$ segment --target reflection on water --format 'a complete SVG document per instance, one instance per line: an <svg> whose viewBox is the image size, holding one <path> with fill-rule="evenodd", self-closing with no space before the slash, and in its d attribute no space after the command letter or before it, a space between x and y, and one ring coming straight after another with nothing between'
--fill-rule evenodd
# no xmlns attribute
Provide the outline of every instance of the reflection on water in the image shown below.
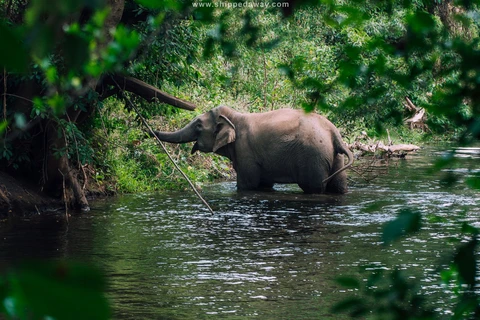
<svg viewBox="0 0 480 320"><path fill-rule="evenodd" d="M345 196L305 195L295 186L280 186L272 193L236 193L234 183L221 183L205 187L203 192L217 214L211 215L190 192L170 192L154 195L132 195L93 202L90 214L72 217L68 226L62 217L37 216L26 219L1 222L0 231L0 264L27 257L64 257L91 262L104 270L110 282L108 294L112 302L115 319L210 319L245 318L274 319L340 319L338 315L330 314L329 307L351 293L335 285L333 279L340 274L358 274L359 266L372 263L390 268L397 265L408 270L410 277L420 279L423 292L435 296L442 311L451 293L441 288L434 272L441 255L454 249L449 239L461 237L458 222L467 220L480 228L479 194L461 185L452 190L443 188L440 182L441 174L432 175L428 170L436 151L424 150L409 160L392 160L388 167L373 168L371 175L379 175L370 183L352 173L351 191ZM383 223L392 219L405 205L424 213L425 228L419 234L388 247L383 247L379 241ZM472 174L467 168L479 160L472 156L461 159L459 167L451 169L466 178Z"/></svg>

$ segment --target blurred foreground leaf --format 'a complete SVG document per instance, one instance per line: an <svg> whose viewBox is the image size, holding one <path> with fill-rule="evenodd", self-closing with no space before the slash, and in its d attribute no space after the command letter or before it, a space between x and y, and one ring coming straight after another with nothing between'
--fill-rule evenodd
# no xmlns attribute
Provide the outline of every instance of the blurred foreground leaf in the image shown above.
<svg viewBox="0 0 480 320"><path fill-rule="evenodd" d="M477 268L476 252L477 240L475 236L473 239L466 243L461 245L457 250L457 252L455 253L453 261L457 268L461 281L466 284L471 288L475 288Z"/></svg>
<svg viewBox="0 0 480 320"><path fill-rule="evenodd" d="M336 282L342 286L344 287L351 288L360 288L360 283L356 278L343 276L341 277L336 278Z"/></svg>
<svg viewBox="0 0 480 320"><path fill-rule="evenodd" d="M364 300L360 298L350 297L338 303L333 306L332 311L334 313L349 312L350 317L356 317L363 316L368 311L365 305L365 301Z"/></svg>
<svg viewBox="0 0 480 320"><path fill-rule="evenodd" d="M28 64L28 60L29 60L27 51L22 42L20 41L21 37L15 31L2 21L0 21L0 41L4 49L0 51L0 67L5 68L9 71L15 71L22 72L27 70Z"/></svg>
<svg viewBox="0 0 480 320"><path fill-rule="evenodd" d="M394 241L401 237L415 232L419 230L421 226L421 216L419 212L415 212L409 209L402 209L399 213L396 219L387 223L383 229L382 240L385 244L389 244Z"/></svg>
<svg viewBox="0 0 480 320"><path fill-rule="evenodd" d="M465 181L465 182L470 188L480 190L480 175L478 174L477 174L473 177L467 178Z"/></svg>
<svg viewBox="0 0 480 320"><path fill-rule="evenodd" d="M105 289L105 281L103 277L97 270L82 264L59 261L58 262L26 263L8 273L0 291L4 309L0 311L5 312L10 319L40 319L53 318L57 320L66 319L108 319L110 314L108 303L103 293Z"/></svg>

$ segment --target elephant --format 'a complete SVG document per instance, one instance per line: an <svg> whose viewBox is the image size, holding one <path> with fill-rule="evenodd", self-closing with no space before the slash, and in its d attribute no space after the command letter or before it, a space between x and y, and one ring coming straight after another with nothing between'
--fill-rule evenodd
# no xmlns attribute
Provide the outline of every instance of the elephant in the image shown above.
<svg viewBox="0 0 480 320"><path fill-rule="evenodd" d="M227 157L232 163L237 175L237 190L271 189L275 183L288 184L297 184L306 193L337 193L342 194L347 192L347 178L345 170L353 164L353 154L344 144L338 130L331 122L321 115L294 109L280 109L263 113L240 113L227 106L219 106L195 118L183 128L175 132L166 132L154 131L157 138L164 142L179 143L195 142L191 151L192 155L197 151L208 153L212 152ZM348 162L345 166L343 155L348 156Z"/></svg>

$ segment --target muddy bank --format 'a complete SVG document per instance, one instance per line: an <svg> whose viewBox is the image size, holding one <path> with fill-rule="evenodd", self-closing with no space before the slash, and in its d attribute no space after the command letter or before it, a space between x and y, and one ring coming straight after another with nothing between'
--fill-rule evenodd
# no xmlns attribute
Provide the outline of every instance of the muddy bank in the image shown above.
<svg viewBox="0 0 480 320"><path fill-rule="evenodd" d="M27 182L19 180L5 173L0 172L0 217L25 215L32 214L36 214L50 210L56 210L64 208L64 203L59 199L54 198L42 193L39 189L39 187Z"/></svg>

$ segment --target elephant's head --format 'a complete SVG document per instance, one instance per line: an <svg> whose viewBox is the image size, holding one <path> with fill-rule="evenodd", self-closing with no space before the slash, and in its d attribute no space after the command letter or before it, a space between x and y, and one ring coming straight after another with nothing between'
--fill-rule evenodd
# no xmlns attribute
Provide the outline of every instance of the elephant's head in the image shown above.
<svg viewBox="0 0 480 320"><path fill-rule="evenodd" d="M236 137L235 126L229 118L224 114L222 114L223 107L218 107L193 119L192 121L183 128L175 132L163 132L155 131L156 136L162 141L174 143L183 143L195 141L196 142L191 151L192 154L198 150L202 152L215 152L226 145L235 141Z"/></svg>

